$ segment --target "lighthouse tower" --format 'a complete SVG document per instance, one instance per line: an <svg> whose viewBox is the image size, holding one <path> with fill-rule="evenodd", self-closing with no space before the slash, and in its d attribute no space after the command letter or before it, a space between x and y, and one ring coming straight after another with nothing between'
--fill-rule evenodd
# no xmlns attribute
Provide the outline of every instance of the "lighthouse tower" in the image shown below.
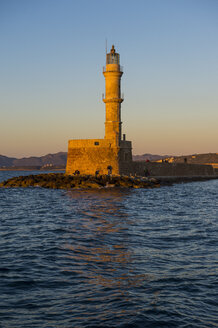
<svg viewBox="0 0 218 328"><path fill-rule="evenodd" d="M105 104L106 115L105 126L105 139L113 140L116 146L120 146L121 142L121 124L122 126L121 117L121 103L124 101L121 97L120 87L121 81L121 77L123 73L120 64L120 58L119 54L115 50L114 46L113 44L110 53L106 54L106 65L103 70L104 78L105 76L105 97L103 100Z"/></svg>
<svg viewBox="0 0 218 328"><path fill-rule="evenodd" d="M131 141L126 141L124 135L122 139L121 128L121 104L123 100L120 91L120 87L121 77L123 73L120 64L120 58L118 52L117 54L113 45L109 54L106 54L106 65L103 70L103 72L105 79L105 97L103 100L105 104L106 113L105 126L105 135L104 139L77 139L69 140L68 145L68 153L66 169L66 174L73 174L76 172L80 172L80 174L88 174L95 175L97 171L100 174L108 174L108 169L113 174L129 174L133 172L132 151Z"/></svg>

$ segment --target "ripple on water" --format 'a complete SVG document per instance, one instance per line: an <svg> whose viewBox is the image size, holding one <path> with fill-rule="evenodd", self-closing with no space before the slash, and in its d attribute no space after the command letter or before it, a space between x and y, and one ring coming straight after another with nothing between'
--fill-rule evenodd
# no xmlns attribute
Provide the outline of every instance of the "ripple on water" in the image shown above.
<svg viewBox="0 0 218 328"><path fill-rule="evenodd" d="M76 191L50 190L38 188L0 189L0 292L0 320L2 327L126 327L215 327L217 323L217 211L217 181L208 181L147 190L126 190L118 189L90 191Z"/></svg>

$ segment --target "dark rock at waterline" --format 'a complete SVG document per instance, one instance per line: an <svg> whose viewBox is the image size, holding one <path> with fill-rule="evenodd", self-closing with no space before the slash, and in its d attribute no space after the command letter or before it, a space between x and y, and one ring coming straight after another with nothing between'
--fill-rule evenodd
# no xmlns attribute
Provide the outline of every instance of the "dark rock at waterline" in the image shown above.
<svg viewBox="0 0 218 328"><path fill-rule="evenodd" d="M160 185L158 180L153 178L127 177L129 176L114 176L100 175L96 177L89 175L82 175L74 176L66 175L62 173L52 173L48 174L44 174L14 177L0 183L0 187L6 187L4 188L15 187L39 187L55 189L93 189L117 187L134 188L150 188L159 187Z"/></svg>

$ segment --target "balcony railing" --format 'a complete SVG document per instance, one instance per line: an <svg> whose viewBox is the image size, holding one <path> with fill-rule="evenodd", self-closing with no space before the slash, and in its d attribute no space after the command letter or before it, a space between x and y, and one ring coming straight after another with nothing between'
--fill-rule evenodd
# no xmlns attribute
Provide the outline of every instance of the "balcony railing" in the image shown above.
<svg viewBox="0 0 218 328"><path fill-rule="evenodd" d="M124 93L122 91L121 96L122 97L118 97L124 100ZM106 99L105 98L105 94L103 92L102 94L102 100ZM112 98L111 97L111 99L112 99Z"/></svg>

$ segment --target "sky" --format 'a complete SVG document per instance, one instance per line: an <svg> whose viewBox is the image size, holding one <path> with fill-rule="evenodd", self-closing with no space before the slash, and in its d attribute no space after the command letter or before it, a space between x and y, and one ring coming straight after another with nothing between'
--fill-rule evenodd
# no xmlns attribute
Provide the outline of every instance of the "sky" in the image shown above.
<svg viewBox="0 0 218 328"><path fill-rule="evenodd" d="M133 145L133 154L141 154L145 153L175 155L185 155L199 153L218 152L218 0L212 0L42 0L0 0L0 154L13 157L40 156L61 151L67 151L68 139L104 138L105 105L102 101L105 85L102 68L105 64L106 38L108 51L113 43L119 55L124 72L121 83L121 88L124 95L121 111L123 132Z"/></svg>

